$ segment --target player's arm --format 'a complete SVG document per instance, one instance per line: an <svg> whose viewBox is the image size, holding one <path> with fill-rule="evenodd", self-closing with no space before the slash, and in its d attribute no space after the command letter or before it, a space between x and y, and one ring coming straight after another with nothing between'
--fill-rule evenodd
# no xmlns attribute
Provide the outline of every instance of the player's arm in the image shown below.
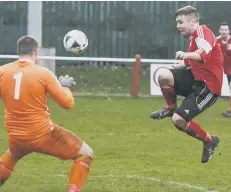
<svg viewBox="0 0 231 192"><path fill-rule="evenodd" d="M182 67L179 68L186 68L190 67L190 62L191 64L190 59L187 58L187 54L191 52L189 52L177 51L176 54L175 59L179 59L182 60L180 63ZM177 62L176 64L178 64Z"/></svg>
<svg viewBox="0 0 231 192"><path fill-rule="evenodd" d="M201 55L197 52L187 52L185 58L186 59L193 60L201 62L202 60L202 59Z"/></svg>
<svg viewBox="0 0 231 192"><path fill-rule="evenodd" d="M210 56L211 51L213 46L215 45L216 39L214 35L211 31L203 31L200 27L197 31L197 37L195 38L195 42L197 46L197 50L193 52L186 52L178 51L176 54L176 58L180 58L185 60L185 63L190 63L190 60L198 61L199 62L204 63Z"/></svg>
<svg viewBox="0 0 231 192"><path fill-rule="evenodd" d="M214 35L210 30L206 29L199 28L197 31L197 37L195 38L195 42L197 46L197 50L195 52L189 53L187 54L187 58L190 59L197 61L201 61L201 63L203 63L207 60L208 60L211 54L211 51L216 42L216 39Z"/></svg>
<svg viewBox="0 0 231 192"><path fill-rule="evenodd" d="M47 91L56 102L59 105L63 108L68 109L72 108L74 104L74 98L72 94L72 93L68 87L62 87L62 86L59 82L55 75L52 72L48 71L46 77L46 83L45 81Z"/></svg>
<svg viewBox="0 0 231 192"><path fill-rule="evenodd" d="M188 52L178 51L177 50L175 59L183 59L185 64L185 66L188 66L186 67L190 66L190 60L200 61L198 62L202 61L202 59L199 53L195 52Z"/></svg>

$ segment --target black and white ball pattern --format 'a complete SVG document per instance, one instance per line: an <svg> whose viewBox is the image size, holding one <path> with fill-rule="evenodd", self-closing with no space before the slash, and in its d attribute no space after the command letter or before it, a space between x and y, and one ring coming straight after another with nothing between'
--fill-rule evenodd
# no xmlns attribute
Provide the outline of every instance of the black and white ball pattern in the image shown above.
<svg viewBox="0 0 231 192"><path fill-rule="evenodd" d="M63 43L64 46L67 51L72 52L78 54L82 54L87 49L88 45L88 39L86 35L81 31L77 30L73 30L71 31L70 31L64 36Z"/></svg>

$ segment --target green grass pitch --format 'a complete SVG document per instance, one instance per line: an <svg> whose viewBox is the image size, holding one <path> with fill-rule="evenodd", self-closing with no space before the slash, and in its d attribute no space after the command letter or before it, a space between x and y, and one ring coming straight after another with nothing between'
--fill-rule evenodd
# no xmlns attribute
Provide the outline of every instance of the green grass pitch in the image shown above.
<svg viewBox="0 0 231 192"><path fill-rule="evenodd" d="M158 109L164 105L163 98L144 99L120 98L80 98L76 97L75 106L72 110L67 111L58 107L53 101L49 100L49 106L52 112L52 120L77 134L85 140L94 149L94 159L88 180L82 192L201 192L213 192L211 191L227 192L231 191L231 179L230 175L231 155L231 119L224 119L220 113L227 109L228 101L220 99L214 106L195 119L212 134L217 134L221 140L220 144L216 151L214 156L209 163L205 164L200 163L202 148L202 143L177 130L171 123L170 119L154 121L149 118L151 112ZM68 182L68 171L72 164L72 160L64 162L54 158L39 154L31 154L22 159L17 165L16 170L7 182L0 190L2 192L67 192ZM0 152L2 153L7 150L7 136L3 126L3 106L1 102L0 107L2 111L0 116L1 120L0 135Z"/></svg>

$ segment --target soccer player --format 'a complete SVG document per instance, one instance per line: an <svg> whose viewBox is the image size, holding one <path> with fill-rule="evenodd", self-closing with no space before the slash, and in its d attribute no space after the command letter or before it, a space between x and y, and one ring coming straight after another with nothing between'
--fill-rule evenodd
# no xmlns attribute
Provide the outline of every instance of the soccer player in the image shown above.
<svg viewBox="0 0 231 192"><path fill-rule="evenodd" d="M196 9L190 6L187 6L180 9L175 13L175 17L177 25L177 28L182 36L186 37L190 37L188 52L180 51L176 52L176 59L183 59L173 65L174 69L162 69L158 78L159 84L164 97L168 105L162 109L151 114L151 118L156 119L161 119L167 117L171 117L176 128L203 142L203 151L201 160L202 164L208 162L219 142L219 138L217 136L213 136L206 132L197 122L192 119L213 105L216 101L221 92L223 72L223 58L220 46L216 43L216 39L212 31L207 26L199 24L199 15ZM177 108L177 94L185 97L181 105Z"/></svg>
<svg viewBox="0 0 231 192"><path fill-rule="evenodd" d="M229 86L230 88L231 78L231 38L230 33L229 26L227 22L222 22L224 23L221 23L219 31L220 35L220 36L217 37L217 43L220 44L221 48L224 58L223 66L224 70L225 75L226 74L228 81ZM231 117L231 95L229 98L229 109L225 112L221 114L225 117Z"/></svg>
<svg viewBox="0 0 231 192"><path fill-rule="evenodd" d="M69 109L73 107L74 103L74 99L70 89L75 83L73 78L66 75L65 77L61 76L58 81L56 77L52 72L45 68L37 65L38 53L38 44L37 40L30 36L22 36L17 43L17 50L19 59L11 63L4 65L0 68L0 95L4 103L5 109L5 127L8 133L9 147L8 151L0 157L0 187L7 180L13 171L18 161L25 156L33 152L45 154L59 158L63 160L73 160L74 162L70 170L69 177L69 192L80 192L86 181L93 156L93 150L83 141L78 136L54 123L50 118L50 113L47 104L47 95L49 94L62 108Z"/></svg>

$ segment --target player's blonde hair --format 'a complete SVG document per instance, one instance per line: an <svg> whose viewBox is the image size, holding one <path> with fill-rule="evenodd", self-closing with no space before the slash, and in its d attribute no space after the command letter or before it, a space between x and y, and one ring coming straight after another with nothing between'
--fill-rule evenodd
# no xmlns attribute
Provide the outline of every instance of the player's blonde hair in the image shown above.
<svg viewBox="0 0 231 192"><path fill-rule="evenodd" d="M32 55L38 48L38 42L34 37L30 36L26 35L28 36L22 36L17 42L17 54L20 55Z"/></svg>
<svg viewBox="0 0 231 192"><path fill-rule="evenodd" d="M197 12L196 8L195 8L191 6L185 6L185 7L178 9L175 14L175 18L180 15L186 15L184 16L191 15L192 15L196 17L197 21L201 20L200 19L199 13Z"/></svg>

